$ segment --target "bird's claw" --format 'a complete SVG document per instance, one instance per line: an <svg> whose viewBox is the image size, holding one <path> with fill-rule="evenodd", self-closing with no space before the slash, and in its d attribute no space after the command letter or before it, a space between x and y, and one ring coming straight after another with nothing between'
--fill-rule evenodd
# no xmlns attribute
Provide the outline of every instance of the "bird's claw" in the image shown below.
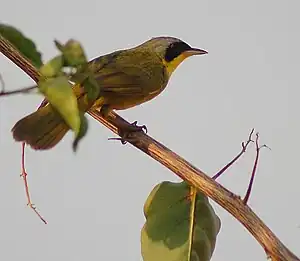
<svg viewBox="0 0 300 261"><path fill-rule="evenodd" d="M120 140L123 145L127 143L129 141L134 141L135 139L132 135L133 133L140 132L147 133L148 131L146 126L144 125L140 125L142 126L137 125L137 121L134 121L134 122L119 129L118 133L120 136L120 138L110 138L107 140Z"/></svg>
<svg viewBox="0 0 300 261"><path fill-rule="evenodd" d="M115 140L119 141L124 145L128 142L123 138L108 138L108 140Z"/></svg>
<svg viewBox="0 0 300 261"><path fill-rule="evenodd" d="M129 125L133 126L132 127L136 128L136 131L142 131L146 133L147 135L148 131L146 125L137 125L137 121L135 121ZM134 129L133 131L135 131Z"/></svg>

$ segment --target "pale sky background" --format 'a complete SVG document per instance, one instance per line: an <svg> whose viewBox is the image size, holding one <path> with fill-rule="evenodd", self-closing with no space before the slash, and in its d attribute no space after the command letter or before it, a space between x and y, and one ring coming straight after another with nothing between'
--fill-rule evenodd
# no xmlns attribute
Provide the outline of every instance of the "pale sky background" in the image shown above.
<svg viewBox="0 0 300 261"><path fill-rule="evenodd" d="M134 46L152 37L164 35L179 37L193 46L208 50L209 55L190 58L181 65L173 76L167 89L156 99L144 105L119 113L126 119L148 125L149 134L207 173L212 175L240 151L240 142L247 138L252 126L261 133L261 142L270 146L273 151L262 151L252 196L249 203L253 209L286 245L300 257L299 164L300 129L299 120L299 68L300 64L299 11L300 1L232 1L139 1L135 0L119 1L30 1L3 0L1 4L0 21L15 26L36 42L45 61L57 54L53 42L55 38L63 42L73 37L84 45L89 59L115 50ZM106 140L115 135L89 117L90 128L88 135L80 144L78 152L74 154L71 149L72 133L52 150L45 152L26 151L26 162L33 201L50 224L44 225L27 206L20 171L21 145L13 141L10 131L15 122L35 109L41 100L40 96L32 94L0 98L0 203L1 207L0 224L0 260L73 260L142 260L140 252L140 230L144 223L143 204L154 185L165 180L178 180L171 172L130 145L123 146L118 142ZM249 233L229 214L212 202L223 223L212 260L257 260L267 260L264 251ZM253 146L241 161L219 180L225 187L242 196L247 186L255 154ZM9 90L29 86L33 83L28 77L5 58L0 58L0 71Z"/></svg>

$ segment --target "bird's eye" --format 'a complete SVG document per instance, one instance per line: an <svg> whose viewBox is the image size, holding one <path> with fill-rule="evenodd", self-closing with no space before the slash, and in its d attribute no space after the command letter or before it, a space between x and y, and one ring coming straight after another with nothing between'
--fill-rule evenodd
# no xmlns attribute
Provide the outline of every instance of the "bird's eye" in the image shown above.
<svg viewBox="0 0 300 261"><path fill-rule="evenodd" d="M177 42L170 44L166 51L165 58L166 61L169 62L173 60L185 51L190 50L191 48L189 45L183 42Z"/></svg>

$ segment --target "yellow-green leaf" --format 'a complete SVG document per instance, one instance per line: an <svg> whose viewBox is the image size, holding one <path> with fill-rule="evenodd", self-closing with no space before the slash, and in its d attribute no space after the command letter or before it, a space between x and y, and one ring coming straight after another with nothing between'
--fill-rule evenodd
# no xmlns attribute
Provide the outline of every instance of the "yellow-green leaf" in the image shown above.
<svg viewBox="0 0 300 261"><path fill-rule="evenodd" d="M88 128L88 122L86 118L82 112L80 112L79 115L80 115L81 123L79 132L75 138L73 142L73 144L72 146L74 151L76 151L78 146L79 141L85 136Z"/></svg>
<svg viewBox="0 0 300 261"><path fill-rule="evenodd" d="M39 90L44 94L46 98L53 107L58 111L65 121L74 132L75 134L75 140L79 135L82 139L82 130L86 127L81 125L82 119L79 112L77 101L77 99L72 90L71 85L68 80L66 76L59 76L59 77L42 80L38 83ZM78 140L75 142L78 143Z"/></svg>
<svg viewBox="0 0 300 261"><path fill-rule="evenodd" d="M41 66L40 70L39 70L41 74L45 77L54 77L58 75L62 74L63 63L63 59L62 55L58 55L50 60L50 61L45 64Z"/></svg>
<svg viewBox="0 0 300 261"><path fill-rule="evenodd" d="M141 233L142 253L144 261L155 261L159 260L170 261L209 261L215 248L216 238L220 228L220 220L215 213L206 196L184 182L179 183L163 182L155 187L150 194L144 206L144 213L146 218L146 222Z"/></svg>
<svg viewBox="0 0 300 261"><path fill-rule="evenodd" d="M81 68L81 70L73 75L72 76L70 80L83 86L87 94L88 100L91 101L95 101L99 96L100 91L100 87L94 76L93 72L91 72L88 66L85 66L85 68Z"/></svg>
<svg viewBox="0 0 300 261"><path fill-rule="evenodd" d="M13 45L14 45L17 50L31 61L36 68L39 68L43 63L41 57L41 53L37 50L36 46L33 41L24 36L20 31L13 27L9 25L4 24L0 24L0 34L6 39Z"/></svg>
<svg viewBox="0 0 300 261"><path fill-rule="evenodd" d="M72 39L71 39L64 45L61 44L57 41L55 41L56 46L62 53L65 60L65 65L68 66L78 66L88 62L87 61L83 48L79 42Z"/></svg>

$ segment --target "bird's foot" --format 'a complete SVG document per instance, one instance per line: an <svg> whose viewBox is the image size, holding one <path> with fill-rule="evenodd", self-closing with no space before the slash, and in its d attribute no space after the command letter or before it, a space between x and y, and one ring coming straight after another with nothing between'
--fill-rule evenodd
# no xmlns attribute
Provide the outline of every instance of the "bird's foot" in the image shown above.
<svg viewBox="0 0 300 261"><path fill-rule="evenodd" d="M137 125L137 121L134 121L134 122L128 125L125 125L120 128L119 132L120 136L122 136L127 133L142 132L140 131L147 133L148 131L146 126L144 125Z"/></svg>
<svg viewBox="0 0 300 261"><path fill-rule="evenodd" d="M147 127L144 125L137 125L137 121L135 121L129 125L127 124L119 128L118 133L120 137L121 138L109 138L109 140L117 140L121 141L122 144L126 144L129 141L135 141L136 139L134 135L135 133L140 132L147 133Z"/></svg>

